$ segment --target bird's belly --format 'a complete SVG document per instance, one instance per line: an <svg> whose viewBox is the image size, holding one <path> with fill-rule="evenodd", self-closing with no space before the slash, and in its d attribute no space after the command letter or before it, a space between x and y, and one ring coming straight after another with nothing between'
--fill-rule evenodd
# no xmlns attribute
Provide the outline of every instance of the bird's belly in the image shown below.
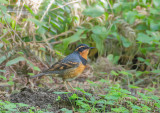
<svg viewBox="0 0 160 113"><path fill-rule="evenodd" d="M86 67L82 64L80 64L77 68L71 69L66 72L63 77L64 80L65 78L65 80L69 81L76 78L82 73L85 68Z"/></svg>

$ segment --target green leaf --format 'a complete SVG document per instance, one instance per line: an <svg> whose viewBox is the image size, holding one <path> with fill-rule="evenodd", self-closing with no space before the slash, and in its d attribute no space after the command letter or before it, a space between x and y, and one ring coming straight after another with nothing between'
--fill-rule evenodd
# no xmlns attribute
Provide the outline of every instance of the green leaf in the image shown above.
<svg viewBox="0 0 160 113"><path fill-rule="evenodd" d="M14 82L12 81L6 82L10 85L14 85Z"/></svg>
<svg viewBox="0 0 160 113"><path fill-rule="evenodd" d="M22 103L18 103L16 104L20 106L18 107L28 107L29 105Z"/></svg>
<svg viewBox="0 0 160 113"><path fill-rule="evenodd" d="M80 35L85 31L81 29L79 29L75 34L70 37L69 37L65 39L63 39L64 49L66 49L70 43L78 41L80 39Z"/></svg>
<svg viewBox="0 0 160 113"><path fill-rule="evenodd" d="M33 73L27 73L28 75L33 76L35 74Z"/></svg>
<svg viewBox="0 0 160 113"><path fill-rule="evenodd" d="M159 7L160 5L160 0L153 0L153 4L157 7Z"/></svg>
<svg viewBox="0 0 160 113"><path fill-rule="evenodd" d="M19 62L20 61L22 61L27 60L23 57L18 57L14 59L7 62L6 66L10 66Z"/></svg>
<svg viewBox="0 0 160 113"><path fill-rule="evenodd" d="M0 4L8 4L8 1L4 0L0 0Z"/></svg>
<svg viewBox="0 0 160 113"><path fill-rule="evenodd" d="M108 33L106 28L103 26L96 26L92 28L92 32L97 35L98 35L103 39L105 39L106 38Z"/></svg>
<svg viewBox="0 0 160 113"><path fill-rule="evenodd" d="M107 31L107 29L103 26L96 26L92 28L92 32L98 35L105 35Z"/></svg>
<svg viewBox="0 0 160 113"><path fill-rule="evenodd" d="M2 80L7 80L7 78L1 75L0 74L0 78L4 79Z"/></svg>
<svg viewBox="0 0 160 113"><path fill-rule="evenodd" d="M104 15L104 11L105 12L103 7L96 5L98 6L92 7L90 7L84 10L83 13L84 15L94 17L98 17L102 15L103 13Z"/></svg>
<svg viewBox="0 0 160 113"><path fill-rule="evenodd" d="M145 62L145 59L141 57L138 57L137 59L142 62Z"/></svg>
<svg viewBox="0 0 160 113"><path fill-rule="evenodd" d="M103 42L103 41L98 35L94 34L91 35L91 36L94 41L96 44L96 48L97 48L99 53L102 54L104 49Z"/></svg>
<svg viewBox="0 0 160 113"><path fill-rule="evenodd" d="M45 25L45 22L42 22L37 19L33 18L30 18L26 20L29 21L30 21L34 23L38 26L42 26Z"/></svg>
<svg viewBox="0 0 160 113"><path fill-rule="evenodd" d="M137 86L133 85L129 85L129 87L135 89L140 88Z"/></svg>
<svg viewBox="0 0 160 113"><path fill-rule="evenodd" d="M7 12L7 10L6 6L2 5L0 5L0 11L1 9L0 13L0 15L2 10L3 13L2 14ZM1 4L1 3L0 2L0 4Z"/></svg>
<svg viewBox="0 0 160 113"><path fill-rule="evenodd" d="M151 44L152 38L147 35L143 33L139 33L138 36L138 38L136 40L140 42L145 43Z"/></svg>
<svg viewBox="0 0 160 113"><path fill-rule="evenodd" d="M113 54L109 54L107 57L107 58L111 63L113 60Z"/></svg>
<svg viewBox="0 0 160 113"><path fill-rule="evenodd" d="M124 47L129 48L127 47L131 46L131 42L128 41L130 40L128 40L122 36L120 37L122 42L122 43Z"/></svg>
<svg viewBox="0 0 160 113"><path fill-rule="evenodd" d="M118 76L119 74L113 70L111 72L112 75Z"/></svg>
<svg viewBox="0 0 160 113"><path fill-rule="evenodd" d="M154 8L150 8L150 13L155 15L159 14L159 10Z"/></svg>
<svg viewBox="0 0 160 113"><path fill-rule="evenodd" d="M31 8L24 4L24 7L34 16L36 16L34 12L33 12Z"/></svg>
<svg viewBox="0 0 160 113"><path fill-rule="evenodd" d="M41 70L39 68L35 66L36 67L33 67L34 70L39 71Z"/></svg>
<svg viewBox="0 0 160 113"><path fill-rule="evenodd" d="M0 68L0 72L6 73L5 72L7 71L5 70L1 70Z"/></svg>
<svg viewBox="0 0 160 113"><path fill-rule="evenodd" d="M0 59L0 64L6 60L6 56L1 56Z"/></svg>
<svg viewBox="0 0 160 113"><path fill-rule="evenodd" d="M152 70L154 71L150 71L153 73L160 73L160 70Z"/></svg>
<svg viewBox="0 0 160 113"><path fill-rule="evenodd" d="M54 21L50 21L51 25L52 23L53 28L55 28L59 30L61 29L61 26L59 25L60 24Z"/></svg>
<svg viewBox="0 0 160 113"><path fill-rule="evenodd" d="M56 100L57 101L61 100L61 97L59 95Z"/></svg>
<svg viewBox="0 0 160 113"><path fill-rule="evenodd" d="M9 44L10 42L4 38L1 39L4 43Z"/></svg>
<svg viewBox="0 0 160 113"><path fill-rule="evenodd" d="M60 94L67 94L72 92L52 92L59 95Z"/></svg>

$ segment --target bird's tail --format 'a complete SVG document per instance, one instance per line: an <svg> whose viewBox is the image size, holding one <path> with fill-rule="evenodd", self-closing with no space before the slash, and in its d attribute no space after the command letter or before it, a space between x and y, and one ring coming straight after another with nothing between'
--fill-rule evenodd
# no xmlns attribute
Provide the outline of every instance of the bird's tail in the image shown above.
<svg viewBox="0 0 160 113"><path fill-rule="evenodd" d="M39 77L45 75L49 75L56 76L56 74L59 74L59 71L51 71L47 72L43 72L36 75L29 77L32 78Z"/></svg>
<svg viewBox="0 0 160 113"><path fill-rule="evenodd" d="M39 77L45 75L45 73L40 73L36 75L29 77L32 78Z"/></svg>

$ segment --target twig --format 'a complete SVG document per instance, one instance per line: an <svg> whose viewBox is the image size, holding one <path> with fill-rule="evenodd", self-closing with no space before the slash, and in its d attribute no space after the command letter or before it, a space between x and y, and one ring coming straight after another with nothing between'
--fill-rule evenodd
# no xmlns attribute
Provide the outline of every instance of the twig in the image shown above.
<svg viewBox="0 0 160 113"><path fill-rule="evenodd" d="M73 29L72 31L70 30L71 31L67 31L60 34L56 35L52 38L45 39L48 40L46 41L53 39L55 39L61 36L63 36L70 33L74 33Z"/></svg>
<svg viewBox="0 0 160 113"><path fill-rule="evenodd" d="M53 37L48 34L49 37L52 37L44 40L46 41L50 41L49 40L58 38L58 37L66 35L70 33L74 33L74 31L72 30L68 31L67 31L57 35L53 36ZM45 42L43 41L35 41L38 42Z"/></svg>
<svg viewBox="0 0 160 113"><path fill-rule="evenodd" d="M45 16L49 10L51 6L55 0L52 0L48 6L47 8L40 21L44 21L43 20Z"/></svg>
<svg viewBox="0 0 160 113"><path fill-rule="evenodd" d="M78 1L73 1L65 4L61 6L56 7L58 8L51 9L51 11L61 8L67 5L73 4L74 3L81 2L81 0L76 0Z"/></svg>
<svg viewBox="0 0 160 113"><path fill-rule="evenodd" d="M5 34L0 37L0 40L8 34L8 32L5 33Z"/></svg>
<svg viewBox="0 0 160 113"><path fill-rule="evenodd" d="M22 40L18 34L14 31L8 22L5 17L5 13L4 15L3 11L1 11L7 24L10 28L20 40L21 42Z"/></svg>

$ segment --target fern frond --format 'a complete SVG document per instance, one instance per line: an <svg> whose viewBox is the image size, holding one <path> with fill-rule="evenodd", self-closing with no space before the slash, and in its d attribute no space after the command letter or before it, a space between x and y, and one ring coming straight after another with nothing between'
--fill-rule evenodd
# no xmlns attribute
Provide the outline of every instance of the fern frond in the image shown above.
<svg viewBox="0 0 160 113"><path fill-rule="evenodd" d="M14 43L5 44L7 43L1 43L2 45L1 49L4 51L10 51L14 49L16 53L18 51L16 50L22 49L20 50L25 49L30 51L28 52L34 53L35 57L36 56L41 60L46 61L46 55L49 55L53 57L55 55L55 51L49 47L45 44L43 43L39 43L25 42L17 41L16 44Z"/></svg>

